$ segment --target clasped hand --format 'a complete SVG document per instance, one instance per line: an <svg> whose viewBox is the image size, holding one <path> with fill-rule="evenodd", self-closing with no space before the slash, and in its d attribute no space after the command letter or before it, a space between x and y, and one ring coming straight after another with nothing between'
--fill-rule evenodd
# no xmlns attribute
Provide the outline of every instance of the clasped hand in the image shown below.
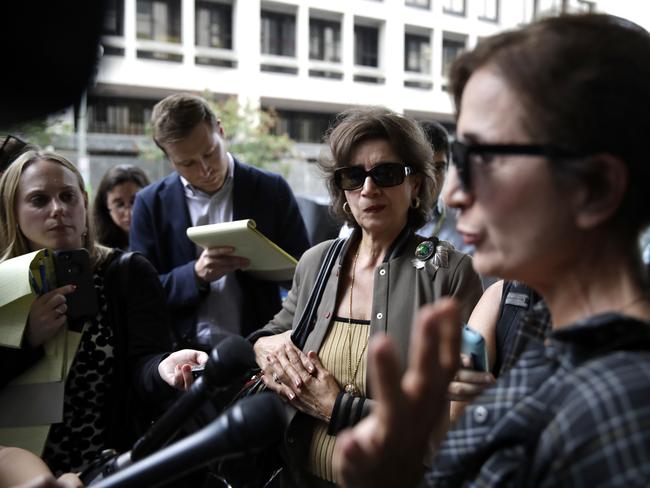
<svg viewBox="0 0 650 488"><path fill-rule="evenodd" d="M239 269L249 266L250 260L246 258L231 254L236 250L232 247L222 246L218 246L204 249L195 263L194 267L196 276L201 280L207 283L215 281L227 274Z"/></svg>
<svg viewBox="0 0 650 488"><path fill-rule="evenodd" d="M262 377L264 382L269 389L288 399L293 406L304 413L324 421L329 422L331 415L340 387L333 375L323 366L317 354L312 350L306 355L289 341L276 348L275 352L269 353L266 358Z"/></svg>

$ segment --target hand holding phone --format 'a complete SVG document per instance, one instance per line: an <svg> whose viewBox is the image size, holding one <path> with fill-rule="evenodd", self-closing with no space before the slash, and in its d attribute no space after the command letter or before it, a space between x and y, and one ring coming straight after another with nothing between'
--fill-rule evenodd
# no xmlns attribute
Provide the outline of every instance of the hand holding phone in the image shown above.
<svg viewBox="0 0 650 488"><path fill-rule="evenodd" d="M464 323L462 331L461 354L462 354L470 358L473 370L489 372L489 367L486 342L485 341L481 334L472 329Z"/></svg>
<svg viewBox="0 0 650 488"><path fill-rule="evenodd" d="M66 314L69 321L88 318L95 316L98 310L98 301L93 282L93 273L90 262L90 258L87 250L83 248L65 251L56 251L54 254L54 263L57 287L71 284L76 286L74 291L66 296L67 311Z"/></svg>

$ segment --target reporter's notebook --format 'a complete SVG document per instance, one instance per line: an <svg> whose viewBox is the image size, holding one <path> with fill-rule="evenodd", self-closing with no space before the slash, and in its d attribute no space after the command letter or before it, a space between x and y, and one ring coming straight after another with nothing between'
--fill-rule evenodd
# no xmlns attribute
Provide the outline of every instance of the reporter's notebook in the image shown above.
<svg viewBox="0 0 650 488"><path fill-rule="evenodd" d="M260 279L275 281L286 281L292 279L297 262L294 258L257 230L255 221L251 219L235 221L187 228L187 236L194 242L204 248L218 246L230 246L235 248L234 255L249 258L250 266L242 270Z"/></svg>

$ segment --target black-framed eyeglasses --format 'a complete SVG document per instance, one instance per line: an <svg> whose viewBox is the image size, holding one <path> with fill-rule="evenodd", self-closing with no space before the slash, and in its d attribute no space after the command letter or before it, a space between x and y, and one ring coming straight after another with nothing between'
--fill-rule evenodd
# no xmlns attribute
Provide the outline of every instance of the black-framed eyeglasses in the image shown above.
<svg viewBox="0 0 650 488"><path fill-rule="evenodd" d="M21 154L28 145L28 143L15 136L8 134L0 147L0 174L4 173L14 159Z"/></svg>
<svg viewBox="0 0 650 488"><path fill-rule="evenodd" d="M466 143L456 140L451 141L452 162L456 168L462 186L466 189L470 187L471 183L471 165L472 161L481 162L486 165L490 160L489 156L504 155L537 156L547 157L551 159L574 158L581 158L589 155L556 146L543 144L480 144Z"/></svg>
<svg viewBox="0 0 650 488"><path fill-rule="evenodd" d="M364 184L368 175L376 185L380 187L390 187L399 185L403 183L406 176L412 173L412 169L407 165L401 163L389 162L380 162L367 172L362 166L353 166L343 167L335 170L334 175L335 184L339 189L349 191L361 188Z"/></svg>
<svg viewBox="0 0 650 488"><path fill-rule="evenodd" d="M129 210L132 210L134 204L134 200L130 202L125 202L120 200L114 203L113 206L109 207L108 208L109 211L119 213L124 213Z"/></svg>

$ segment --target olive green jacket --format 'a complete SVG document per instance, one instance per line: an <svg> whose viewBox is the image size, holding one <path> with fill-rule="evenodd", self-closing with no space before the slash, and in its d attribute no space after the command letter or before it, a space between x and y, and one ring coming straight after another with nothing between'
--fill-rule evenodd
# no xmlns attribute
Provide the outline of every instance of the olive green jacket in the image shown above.
<svg viewBox="0 0 650 488"><path fill-rule="evenodd" d="M438 241L435 253L428 259L415 263L415 250L419 244L427 239L405 229L394 242L383 263L375 269L370 335L383 331L393 339L401 356L403 366L407 357L412 324L417 312L422 305L433 302L440 297L451 296L457 299L460 306L461 318L465 323L482 293L482 284L479 276L473 269L470 256L456 251L449 243ZM324 256L332 241L327 241L317 245L304 253L298 264L294 277L293 286L283 304L282 310L262 329L254 334L255 338L284 332L295 327L308 300ZM336 301L343 274L342 267L351 244L360 236L356 230L344 247L328 278L318 309L317 318L303 351L319 351L336 311ZM333 412L329 433L334 434L346 427L353 425L369 411L372 402L365 398L360 398L341 393ZM302 466L311 431L307 426L309 419L303 414L291 419L291 423L285 435L285 447L292 462L291 467Z"/></svg>

